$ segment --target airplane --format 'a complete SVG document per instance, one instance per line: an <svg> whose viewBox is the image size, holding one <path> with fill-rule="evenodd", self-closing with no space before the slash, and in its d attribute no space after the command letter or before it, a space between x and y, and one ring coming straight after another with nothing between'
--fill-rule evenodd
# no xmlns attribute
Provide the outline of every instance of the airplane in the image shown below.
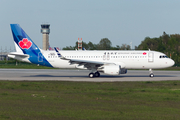
<svg viewBox="0 0 180 120"><path fill-rule="evenodd" d="M163 53L157 51L145 50L70 50L67 51L63 50L57 50L56 48L52 51L48 51L40 49L31 39L20 26L19 24L10 24L14 41L16 52L12 52L8 54L8 57L22 61L31 63L39 65L51 67L56 68L73 68L90 70L89 77L91 78L98 77L100 76L100 72L102 72L109 75L116 75L125 74L127 73L127 69L149 69L149 77L154 77L154 75L152 69L158 69L165 68L173 66L175 62L170 58L169 58Z"/></svg>

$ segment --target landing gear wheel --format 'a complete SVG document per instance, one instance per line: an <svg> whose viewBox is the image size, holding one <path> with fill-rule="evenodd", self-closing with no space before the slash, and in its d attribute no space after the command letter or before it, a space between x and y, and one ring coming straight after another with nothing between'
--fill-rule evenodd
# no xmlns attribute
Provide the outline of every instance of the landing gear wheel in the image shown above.
<svg viewBox="0 0 180 120"><path fill-rule="evenodd" d="M152 69L150 67L149 71L150 73L149 77L153 78L154 76Z"/></svg>
<svg viewBox="0 0 180 120"><path fill-rule="evenodd" d="M93 73L89 73L89 77L92 78L96 75Z"/></svg>
<svg viewBox="0 0 180 120"><path fill-rule="evenodd" d="M154 74L152 73L148 76L152 78L154 77Z"/></svg>
<svg viewBox="0 0 180 120"><path fill-rule="evenodd" d="M95 72L94 76L95 74L95 77L99 77L100 75L100 73L99 72Z"/></svg>

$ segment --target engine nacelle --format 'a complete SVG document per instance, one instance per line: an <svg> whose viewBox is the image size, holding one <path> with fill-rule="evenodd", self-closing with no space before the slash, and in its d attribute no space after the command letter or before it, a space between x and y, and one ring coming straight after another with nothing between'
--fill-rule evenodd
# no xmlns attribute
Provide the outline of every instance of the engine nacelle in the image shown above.
<svg viewBox="0 0 180 120"><path fill-rule="evenodd" d="M99 71L101 71L105 73L105 74L114 75L119 75L121 71L121 69L119 65L104 65L102 68L101 67Z"/></svg>

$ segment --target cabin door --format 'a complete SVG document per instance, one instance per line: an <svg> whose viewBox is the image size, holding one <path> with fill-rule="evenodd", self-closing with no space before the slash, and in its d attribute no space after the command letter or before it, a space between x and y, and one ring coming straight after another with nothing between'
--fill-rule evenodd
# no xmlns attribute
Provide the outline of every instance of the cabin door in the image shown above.
<svg viewBox="0 0 180 120"><path fill-rule="evenodd" d="M153 52L149 52L148 55L148 62L153 62L154 60L154 53Z"/></svg>

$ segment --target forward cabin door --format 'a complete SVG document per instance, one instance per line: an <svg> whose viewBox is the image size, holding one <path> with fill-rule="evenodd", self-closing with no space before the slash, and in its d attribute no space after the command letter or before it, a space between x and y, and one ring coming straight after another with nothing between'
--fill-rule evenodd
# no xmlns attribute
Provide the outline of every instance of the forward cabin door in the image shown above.
<svg viewBox="0 0 180 120"><path fill-rule="evenodd" d="M148 55L148 62L154 62L154 53L153 52L149 52Z"/></svg>

